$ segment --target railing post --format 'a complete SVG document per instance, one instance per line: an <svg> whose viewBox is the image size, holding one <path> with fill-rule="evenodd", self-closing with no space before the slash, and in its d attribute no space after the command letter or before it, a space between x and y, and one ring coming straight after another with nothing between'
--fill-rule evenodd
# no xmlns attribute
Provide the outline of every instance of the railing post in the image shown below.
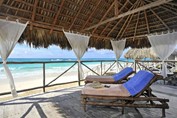
<svg viewBox="0 0 177 118"><path fill-rule="evenodd" d="M45 63L43 63L43 92L45 92Z"/></svg>
<svg viewBox="0 0 177 118"><path fill-rule="evenodd" d="M102 74L102 60L101 62L101 76Z"/></svg>
<svg viewBox="0 0 177 118"><path fill-rule="evenodd" d="M80 87L80 71L79 60L78 63L78 84Z"/></svg>
<svg viewBox="0 0 177 118"><path fill-rule="evenodd" d="M134 60L134 67L135 73L137 69L136 68L136 62L138 61Z"/></svg>

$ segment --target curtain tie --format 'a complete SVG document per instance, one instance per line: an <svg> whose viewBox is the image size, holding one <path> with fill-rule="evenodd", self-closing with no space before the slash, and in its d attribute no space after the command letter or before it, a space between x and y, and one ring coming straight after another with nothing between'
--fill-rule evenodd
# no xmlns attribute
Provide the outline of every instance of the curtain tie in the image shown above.
<svg viewBox="0 0 177 118"><path fill-rule="evenodd" d="M7 63L6 59L4 62L3 60L3 65Z"/></svg>

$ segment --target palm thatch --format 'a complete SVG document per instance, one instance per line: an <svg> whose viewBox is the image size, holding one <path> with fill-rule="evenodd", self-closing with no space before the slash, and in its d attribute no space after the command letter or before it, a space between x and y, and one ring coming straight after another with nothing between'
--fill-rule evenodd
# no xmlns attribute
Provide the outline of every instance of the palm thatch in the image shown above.
<svg viewBox="0 0 177 118"><path fill-rule="evenodd" d="M145 48L141 49L133 48L135 49L131 49L126 52L128 53L125 53L124 57L130 59L145 59L146 58L157 59L158 57L152 49L153 48Z"/></svg>
<svg viewBox="0 0 177 118"><path fill-rule="evenodd" d="M25 40L30 46L39 47L47 47L53 44L58 45L63 49L71 49L71 48L63 33L63 30L67 31L71 31L78 32L82 34L92 35L89 43L89 47L94 47L98 49L112 49L110 42L110 39L120 40L126 37L127 41L126 46L127 47L131 46L133 48L150 47L150 43L147 39L147 34L166 32L168 31L177 30L177 0L0 0L0 18L2 19L9 18L9 20L13 20L18 19L22 22L30 21L29 25L18 42L23 43Z"/></svg>

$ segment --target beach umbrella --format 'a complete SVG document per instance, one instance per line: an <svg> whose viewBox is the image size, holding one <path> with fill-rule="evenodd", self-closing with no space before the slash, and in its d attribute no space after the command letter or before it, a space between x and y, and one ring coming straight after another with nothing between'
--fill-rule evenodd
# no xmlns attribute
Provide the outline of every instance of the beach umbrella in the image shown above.
<svg viewBox="0 0 177 118"><path fill-rule="evenodd" d="M153 48L144 48L140 49L135 48L128 50L127 53L126 52L124 56L125 58L134 59L145 59L146 58L155 59L159 58L157 56L152 49Z"/></svg>

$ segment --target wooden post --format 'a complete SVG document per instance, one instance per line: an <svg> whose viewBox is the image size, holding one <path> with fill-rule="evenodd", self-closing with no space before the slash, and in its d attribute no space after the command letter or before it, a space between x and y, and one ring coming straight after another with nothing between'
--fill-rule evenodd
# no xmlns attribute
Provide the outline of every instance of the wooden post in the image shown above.
<svg viewBox="0 0 177 118"><path fill-rule="evenodd" d="M124 107L122 107L122 116L124 113Z"/></svg>
<svg viewBox="0 0 177 118"><path fill-rule="evenodd" d="M162 108L162 118L165 118L166 117L165 112L165 108Z"/></svg>
<svg viewBox="0 0 177 118"><path fill-rule="evenodd" d="M78 61L78 84L80 87L80 71L79 60Z"/></svg>
<svg viewBox="0 0 177 118"><path fill-rule="evenodd" d="M83 99L82 97L83 101L83 107L85 113L86 111L86 99L88 99L84 97Z"/></svg>
<svg viewBox="0 0 177 118"><path fill-rule="evenodd" d="M102 60L101 62L101 76L102 74Z"/></svg>
<svg viewBox="0 0 177 118"><path fill-rule="evenodd" d="M43 92L45 92L45 63L43 63Z"/></svg>
<svg viewBox="0 0 177 118"><path fill-rule="evenodd" d="M134 62L134 66L135 74L137 70L136 67L136 59Z"/></svg>

